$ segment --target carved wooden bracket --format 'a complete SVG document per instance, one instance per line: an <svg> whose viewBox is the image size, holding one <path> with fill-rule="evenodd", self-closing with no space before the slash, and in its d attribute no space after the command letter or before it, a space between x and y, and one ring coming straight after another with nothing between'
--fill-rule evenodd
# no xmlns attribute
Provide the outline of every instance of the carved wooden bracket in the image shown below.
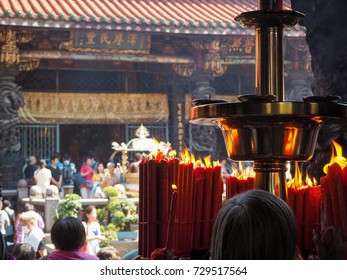
<svg viewBox="0 0 347 280"><path fill-rule="evenodd" d="M193 41L192 44L196 49L204 50L205 54L203 59L203 63L204 71L213 74L213 76L220 76L224 74L227 69L227 65L223 65L222 63L221 52L221 44L220 40L216 39L213 40L208 42L200 41Z"/></svg>
<svg viewBox="0 0 347 280"><path fill-rule="evenodd" d="M12 28L8 28L0 32L0 43L3 43L1 50L0 63L4 64L6 68L22 63L20 59L18 44L28 43L35 37L35 33L30 31L24 30L18 31ZM30 65L35 65L37 62L31 62ZM26 66L25 69L29 69ZM35 67L34 69L38 66Z"/></svg>
<svg viewBox="0 0 347 280"><path fill-rule="evenodd" d="M191 63L187 64L173 64L172 69L179 75L185 77L191 77L193 73L196 68L196 67L195 63Z"/></svg>

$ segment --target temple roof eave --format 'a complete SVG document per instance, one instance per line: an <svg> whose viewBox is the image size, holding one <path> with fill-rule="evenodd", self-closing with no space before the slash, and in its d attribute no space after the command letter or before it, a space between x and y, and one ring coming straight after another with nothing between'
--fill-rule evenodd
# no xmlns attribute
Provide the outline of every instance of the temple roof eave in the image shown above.
<svg viewBox="0 0 347 280"><path fill-rule="evenodd" d="M125 24L93 22L80 22L66 21L29 19L11 18L2 18L0 21L0 26L7 26L27 28L44 29L76 30L83 29L112 30L156 33L177 34L189 35L187 34L202 35L255 35L254 30L242 27L241 25L236 25L233 27L202 27L198 26L194 27L167 25L169 26L161 25L150 25L144 24L140 25L136 24ZM305 37L305 28L296 25L294 28L284 30L284 35L291 37Z"/></svg>

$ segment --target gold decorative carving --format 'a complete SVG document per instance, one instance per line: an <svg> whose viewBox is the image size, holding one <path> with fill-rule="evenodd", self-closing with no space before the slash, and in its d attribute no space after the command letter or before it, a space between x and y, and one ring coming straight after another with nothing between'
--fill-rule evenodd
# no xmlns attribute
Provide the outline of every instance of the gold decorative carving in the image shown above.
<svg viewBox="0 0 347 280"><path fill-rule="evenodd" d="M191 63L187 64L173 64L172 67L175 72L179 75L185 77L191 77L195 69L195 64Z"/></svg>
<svg viewBox="0 0 347 280"><path fill-rule="evenodd" d="M28 69L31 67L33 67L31 70L35 68L34 65L36 65L36 61L28 62L27 60L23 61L20 61L19 50L17 44L26 43L30 42L35 36L34 32L26 30L17 31L13 29L9 28L0 33L0 42L4 43L1 49L0 63L4 63L5 67L10 67L15 64L22 63L24 62L24 65L18 67Z"/></svg>
<svg viewBox="0 0 347 280"><path fill-rule="evenodd" d="M220 76L224 74L227 69L227 65L223 65L222 63L221 52L221 45L220 40L216 39L209 42L197 41L192 42L192 45L197 49L203 50L207 51L204 58L204 71L212 73L215 76Z"/></svg>
<svg viewBox="0 0 347 280"><path fill-rule="evenodd" d="M70 32L70 41L61 44L62 49L66 48L70 51L87 53L90 52L102 53L123 54L149 54L150 50L151 42L151 35L146 33L129 32L121 31L106 31L94 30L90 31L82 30Z"/></svg>
<svg viewBox="0 0 347 280"><path fill-rule="evenodd" d="M39 66L40 60L41 59L21 59L19 65L19 70L22 71L31 71L35 69Z"/></svg>
<svg viewBox="0 0 347 280"><path fill-rule="evenodd" d="M19 62L19 50L16 44L17 40L16 37L16 33L17 32L10 28L8 30L7 28L5 35L3 35L5 44L2 46L0 60L1 63L4 63L5 67L9 67L13 65L14 64Z"/></svg>
<svg viewBox="0 0 347 280"><path fill-rule="evenodd" d="M96 93L92 94L86 93L60 93L38 92L24 92L25 106L19 109L20 118L22 123L45 123L76 124L80 123L89 124L121 124L164 122L168 121L168 102L166 94L143 94L131 93L127 94L123 93Z"/></svg>
<svg viewBox="0 0 347 280"><path fill-rule="evenodd" d="M21 44L25 43L29 43L30 42L35 38L36 34L36 33L33 32L28 30L20 30L22 31L17 31L17 43Z"/></svg>
<svg viewBox="0 0 347 280"><path fill-rule="evenodd" d="M177 133L179 145L179 151L183 151L183 140L184 132L182 120L182 115L183 111L182 107L182 103L178 103L177 106L178 125Z"/></svg>

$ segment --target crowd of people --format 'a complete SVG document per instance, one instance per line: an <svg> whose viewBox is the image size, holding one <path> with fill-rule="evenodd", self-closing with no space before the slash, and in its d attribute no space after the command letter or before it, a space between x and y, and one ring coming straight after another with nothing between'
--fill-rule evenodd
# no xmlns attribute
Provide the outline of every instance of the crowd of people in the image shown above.
<svg viewBox="0 0 347 280"><path fill-rule="evenodd" d="M210 259L221 260L252 260L256 259L271 260L284 260L303 259L296 245L297 237L297 227L295 217L287 203L280 198L268 192L261 190L251 190L239 194L224 202L215 222L211 239ZM55 222L51 230L51 240L55 247L54 251L48 254L45 248L45 236L42 230L43 222L39 215L28 206L23 212L17 215L14 243L14 248L11 254L7 253L4 245L6 232L5 228L10 225L10 217L2 208L4 203L0 202L1 259L72 260L121 259L116 249L108 247L100 249L99 243L105 238L101 233L99 224L96 218L96 208L90 205L84 211L82 221L73 217L62 217ZM332 234L329 246L322 241L320 233L314 232L312 237L317 250L318 259L344 259L344 242L339 229L331 227Z"/></svg>
<svg viewBox="0 0 347 280"><path fill-rule="evenodd" d="M110 186L117 188L121 196L125 197L125 189L122 184L125 180L125 174L127 171L132 172L138 172L138 165L142 159L141 153L135 155L135 161L129 165L128 170L124 170L116 156L116 152L111 155L107 162L106 169L103 162L98 162L94 157L94 155L91 151L85 158L79 169L72 161L69 154L64 154L62 158L57 154L52 154L49 165L44 159L37 161L34 156L30 156L27 164L23 171L23 177L26 181L29 189L33 186L40 191L43 197L45 197L48 189L52 192L58 192L62 199L66 193L75 193L80 194L83 199L94 198L101 198L105 197L103 190L105 187Z"/></svg>
<svg viewBox="0 0 347 280"><path fill-rule="evenodd" d="M49 254L47 250L46 235L44 232L45 224L41 215L34 210L34 206L30 203L26 203L21 211L16 214L8 200L0 201L0 253L1 251L0 260L7 260L11 259L24 260L75 260L120 259L119 251L112 247L108 247L100 248L99 244L106 238L101 234L100 225L97 220L96 209L94 206L87 206L83 211L83 216L82 220L74 217L63 217L57 220L53 225L51 229L51 240L54 246L54 251Z"/></svg>

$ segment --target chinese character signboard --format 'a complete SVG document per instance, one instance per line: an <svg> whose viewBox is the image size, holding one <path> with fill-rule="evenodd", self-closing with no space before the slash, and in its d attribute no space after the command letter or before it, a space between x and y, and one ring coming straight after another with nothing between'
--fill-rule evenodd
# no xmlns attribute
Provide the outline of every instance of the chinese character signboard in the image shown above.
<svg viewBox="0 0 347 280"><path fill-rule="evenodd" d="M255 56L255 37L253 36L233 36L233 37L223 40L221 47L222 53L222 58L233 57L254 58Z"/></svg>
<svg viewBox="0 0 347 280"><path fill-rule="evenodd" d="M111 31L83 30L72 31L70 38L70 51L100 52L119 53L132 54L130 53L139 54L148 54L150 47L150 34L144 33L133 32Z"/></svg>

